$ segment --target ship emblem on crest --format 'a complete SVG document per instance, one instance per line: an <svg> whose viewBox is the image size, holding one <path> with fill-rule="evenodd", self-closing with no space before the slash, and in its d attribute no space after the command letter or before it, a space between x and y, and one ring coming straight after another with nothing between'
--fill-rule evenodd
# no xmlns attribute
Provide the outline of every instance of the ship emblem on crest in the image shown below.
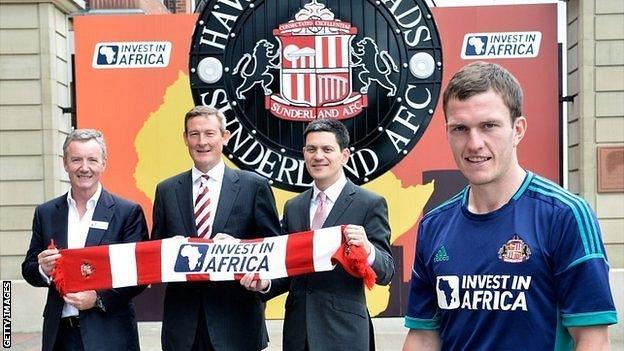
<svg viewBox="0 0 624 351"><path fill-rule="evenodd" d="M246 100L246 94L254 85L261 84L265 97L265 108L278 118L294 121L304 121L326 117L341 119L351 118L359 114L368 105L367 94L370 84L374 82L387 91L387 96L395 96L398 87L389 78L392 72L400 72L394 60L386 50L379 50L374 40L369 37L364 37L354 44L353 40L359 30L349 23L334 18L332 11L316 1L313 0L296 13L293 20L279 25L273 32L278 48L266 39L257 41L252 52L244 54L234 67L232 74L240 76L244 81L236 90L236 97L241 100ZM280 93L273 93L269 87L274 78L270 70L279 70ZM357 78L361 84L359 91L355 91L353 84L355 67L360 69ZM374 59L367 62L363 57L373 55Z"/></svg>
<svg viewBox="0 0 624 351"><path fill-rule="evenodd" d="M498 251L498 256L502 261L510 263L520 263L525 261L529 259L531 254L531 250L529 246L515 233Z"/></svg>

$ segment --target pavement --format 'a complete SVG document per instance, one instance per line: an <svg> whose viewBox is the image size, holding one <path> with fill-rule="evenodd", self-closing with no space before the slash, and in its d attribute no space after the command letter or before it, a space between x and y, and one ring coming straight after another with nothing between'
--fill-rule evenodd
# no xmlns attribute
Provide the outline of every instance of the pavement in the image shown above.
<svg viewBox="0 0 624 351"><path fill-rule="evenodd" d="M401 350L402 345L407 331L403 325L403 318L374 318L373 320L377 350ZM146 351L160 351L160 340L161 322L138 322L141 346L141 350ZM11 350L20 351L37 351L41 349L41 333L13 333ZM283 324L283 320L268 320L267 325L270 341L269 347L264 351L282 351L282 346L281 333Z"/></svg>
<svg viewBox="0 0 624 351"><path fill-rule="evenodd" d="M380 351L386 351L401 350L407 330L403 325L403 318L373 318L373 322L375 331L376 349ZM138 322L141 346L141 350L146 351L160 351L160 340L161 322ZM12 336L12 345L11 350L20 351L37 351L41 349L41 333L14 333ZM281 333L283 324L283 320L268 320L267 325L270 341L269 347L264 351L282 351L282 346ZM610 329L611 351L624 351L624 341L619 333L614 333Z"/></svg>

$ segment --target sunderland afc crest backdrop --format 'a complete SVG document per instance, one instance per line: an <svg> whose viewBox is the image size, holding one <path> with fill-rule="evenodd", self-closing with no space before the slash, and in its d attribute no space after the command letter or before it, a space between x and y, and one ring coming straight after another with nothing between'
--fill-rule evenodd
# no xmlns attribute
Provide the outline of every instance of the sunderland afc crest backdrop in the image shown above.
<svg viewBox="0 0 624 351"><path fill-rule="evenodd" d="M271 0L242 1L236 0L213 0L207 4L195 27L189 61L191 89L195 104L216 107L226 115L228 129L233 134L224 152L239 167L254 171L268 178L273 185L289 190L304 191L312 182L305 169L302 154L304 128L311 120L324 117L339 119L347 126L351 139L351 156L345 168L347 176L357 184L365 183L379 176L396 164L415 146L430 122L440 93L442 76L442 56L440 40L433 18L423 0L352 1L324 0L295 1Z"/></svg>
<svg viewBox="0 0 624 351"><path fill-rule="evenodd" d="M164 179L189 169L192 164L182 139L183 116L194 104L189 83L192 79L197 102L219 106L227 116L230 130L238 133L229 144L242 157L247 149L253 149L244 159L253 170L260 167L262 159L253 164L262 144L272 151L267 155L264 173L279 156L299 160L286 154L288 148L300 151L301 135L306 123L278 118L266 108L266 101L288 101L283 105L324 109L345 104L318 100L294 101L297 92L283 92L281 84L288 71L280 71L286 62L281 33L290 28L279 25L289 23L310 1L289 0L253 2L230 0L211 4L211 12L197 15L105 16L79 16L74 19L76 46L76 101L78 127L100 129L107 138L109 161L101 182L107 189L142 204L149 223L156 185ZM425 8L415 9L413 0L384 2L340 0L334 1L316 1L333 13L334 19L348 24L342 31L350 40L348 57L350 66L348 95L366 97L366 106L355 116L342 118L349 128L355 152L366 148L377 151L373 143L365 144L367 136L383 137L392 152L379 158L379 164L393 164L391 157L404 157L387 171L363 185L367 189L383 195L388 202L391 240L396 272L391 286L377 286L366 294L371 316L403 316L413 260L418 218L456 193L464 184L445 141L444 113L438 107L426 130L419 136L408 127L418 125L418 134L425 129L422 114L429 108L413 108L405 101L427 101L427 91L419 89L438 80L440 66L430 78L415 79L409 66L411 57L422 52L438 61L437 38ZM556 182L561 182L561 140L558 97L557 4L526 4L512 6L444 7L431 8L444 48L444 83L457 70L477 58L503 64L521 81L525 95L525 112L531 126L518 150L520 163ZM158 53L170 55L166 66L94 66L92 62L100 56L100 47L118 45L120 54L137 57L145 47L146 43ZM370 65L374 49L361 49L356 45L367 37L375 44L379 53L386 51L399 70L388 74L388 79L397 89L396 94L373 79L368 80L354 52L367 62L367 71L384 72L384 64ZM260 82L243 92L243 56L253 57L256 46L262 38L273 47L269 56L256 53L256 60L268 57L273 62L257 66L256 75L267 71L265 86L272 91L266 95ZM162 285L153 285L135 300L140 320L160 320L162 313ZM515 45L530 44L534 55L494 58L508 43L505 38L519 38L518 33L526 33ZM222 67L220 78L209 84L198 78L199 64L205 58L204 69L216 60ZM267 303L267 318L283 318L284 295ZM285 202L297 194L274 187L276 206L281 211ZM435 256L440 262L453 257L441 246ZM286 159L282 179L294 174L290 159ZM315 27L337 27L316 22L304 35L310 36ZM162 43L171 43L171 52L161 52ZM201 38L213 41L215 45L200 45ZM244 72L253 72L251 59ZM303 45L293 39L292 43L302 50ZM235 75L231 72L238 64L240 72ZM193 30L197 30L195 41L191 43ZM435 87L429 87L434 102ZM497 255L505 240L492 254ZM391 135L401 152L392 144ZM360 161L356 157L348 166ZM360 170L359 177L368 177ZM212 12L211 23L206 22Z"/></svg>

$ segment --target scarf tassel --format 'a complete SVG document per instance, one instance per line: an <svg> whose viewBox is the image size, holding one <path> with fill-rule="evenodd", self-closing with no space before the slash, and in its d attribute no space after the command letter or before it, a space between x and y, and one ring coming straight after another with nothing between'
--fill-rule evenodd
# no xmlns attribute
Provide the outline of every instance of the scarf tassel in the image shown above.
<svg viewBox="0 0 624 351"><path fill-rule="evenodd" d="M66 295L66 280L64 272L65 271L64 266L64 258L61 256L56 262L55 266L51 274L51 278L57 290L62 296Z"/></svg>
<svg viewBox="0 0 624 351"><path fill-rule="evenodd" d="M362 246L348 245L345 242L333 256L332 259L339 262L344 269L351 275L355 277L362 278L366 287L371 290L375 284L377 276L373 269L370 266L367 261L368 256L365 249Z"/></svg>

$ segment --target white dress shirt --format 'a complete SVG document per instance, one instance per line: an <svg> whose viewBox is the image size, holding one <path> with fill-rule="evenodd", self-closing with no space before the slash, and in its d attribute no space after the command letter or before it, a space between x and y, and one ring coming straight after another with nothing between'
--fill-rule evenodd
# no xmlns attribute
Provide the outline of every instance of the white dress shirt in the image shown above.
<svg viewBox="0 0 624 351"><path fill-rule="evenodd" d="M67 249L81 248L85 247L87 236L92 223L93 214L98 201L101 194L102 188L101 184L98 184L98 188L92 197L87 201L85 214L80 218L76 203L72 196L71 187L67 195L68 208L67 227ZM61 317L78 316L79 312L73 305L65 303L62 312ZM42 267L39 265L39 270L43 278L50 284L50 279L43 271Z"/></svg>
<svg viewBox="0 0 624 351"><path fill-rule="evenodd" d="M207 194L210 201L208 208L210 215L207 221L209 226L209 230L207 234L208 237L212 236L214 220L220 195L225 169L225 165L222 159L217 164L205 174L209 177L207 182L208 192ZM204 173L199 170L193 166L192 171L193 201L194 205L199 193L199 189L201 184L201 178Z"/></svg>
<svg viewBox="0 0 624 351"><path fill-rule="evenodd" d="M326 213L330 213L334 205L347 182L345 175L342 173L339 179L333 184L327 188L324 192L326 196L325 204L326 208ZM315 185L317 184L313 183L313 190L312 199L310 205L309 217L310 221L309 223L313 222L314 215L318 206L318 194L322 191Z"/></svg>
<svg viewBox="0 0 624 351"><path fill-rule="evenodd" d="M343 190L347 182L346 176L345 176L343 171L338 180L324 191L326 198L325 202L327 214L330 213L339 196ZM315 185L317 184L313 183L313 191L309 214L310 223L312 223L316 209L318 205L318 194L322 191ZM371 243L370 248L370 253L367 258L368 265L372 265L375 259L375 248Z"/></svg>

